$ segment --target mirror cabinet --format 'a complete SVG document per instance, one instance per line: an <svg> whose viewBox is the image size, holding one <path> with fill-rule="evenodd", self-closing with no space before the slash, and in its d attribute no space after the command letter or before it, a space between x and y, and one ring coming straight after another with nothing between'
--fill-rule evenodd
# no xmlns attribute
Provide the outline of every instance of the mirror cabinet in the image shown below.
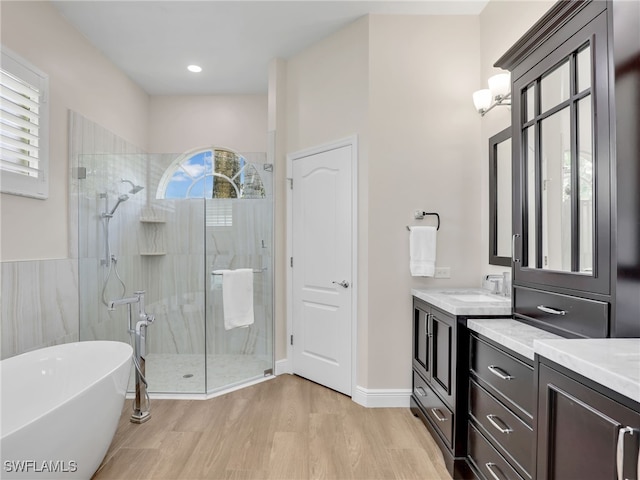
<svg viewBox="0 0 640 480"><path fill-rule="evenodd" d="M513 290L514 315L525 322L568 337L640 336L640 305L637 300L640 289L640 273L638 255L634 261L633 280L629 281L629 270L622 271L618 254L621 247L639 250L638 237L618 236L618 199L628 202L627 194L637 199L638 179L621 178L620 173L639 161L637 151L625 158L616 153L636 141L627 131L626 124L638 125L638 109L619 110L624 102L637 104L637 94L617 88L630 83L637 86L640 73L637 56L629 78L623 80L617 64L614 31L619 35L634 34L613 26L616 8L629 8L625 2L560 2L538 23L542 28L532 30L515 44L494 66L512 71L512 140L514 201L513 206ZM636 314L635 318L618 316L624 311Z"/></svg>
<svg viewBox="0 0 640 480"><path fill-rule="evenodd" d="M490 214L489 229L489 265L511 266L512 232L512 179L511 128L509 127L489 139L489 210Z"/></svg>

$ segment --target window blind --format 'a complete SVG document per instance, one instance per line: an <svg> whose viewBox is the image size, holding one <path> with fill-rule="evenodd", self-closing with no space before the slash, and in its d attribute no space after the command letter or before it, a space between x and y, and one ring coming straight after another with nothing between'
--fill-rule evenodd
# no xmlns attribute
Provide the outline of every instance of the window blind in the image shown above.
<svg viewBox="0 0 640 480"><path fill-rule="evenodd" d="M1 188L2 192L44 198L48 197L47 164L47 145L46 132L47 110L46 106L48 78L24 60L3 48L0 70L0 173L2 177Z"/></svg>
<svg viewBox="0 0 640 480"><path fill-rule="evenodd" d="M228 199L215 199L211 201L206 202L206 225L212 227L229 227L233 226L233 207L232 200Z"/></svg>

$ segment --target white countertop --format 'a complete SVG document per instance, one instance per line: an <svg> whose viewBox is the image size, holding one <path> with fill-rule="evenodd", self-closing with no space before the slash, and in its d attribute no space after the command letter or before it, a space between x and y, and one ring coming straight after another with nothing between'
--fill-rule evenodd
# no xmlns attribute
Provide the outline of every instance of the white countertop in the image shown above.
<svg viewBox="0 0 640 480"><path fill-rule="evenodd" d="M512 319L471 319L466 322L468 328L492 340L533 361L535 352L534 349L534 341L541 339L562 339L564 338L540 329Z"/></svg>
<svg viewBox="0 0 640 480"><path fill-rule="evenodd" d="M468 328L532 360L535 354L542 356L616 392L640 403L640 338L574 339L567 339L512 319L469 319L467 323Z"/></svg>
<svg viewBox="0 0 640 480"><path fill-rule="evenodd" d="M534 342L535 352L573 371L629 398L640 403L640 338L609 338L607 339L557 339L553 340L541 339Z"/></svg>
<svg viewBox="0 0 640 480"><path fill-rule="evenodd" d="M462 288L435 289L412 289L412 295L441 309L453 315L475 316L492 315L511 315L511 298L500 295L490 293L484 289Z"/></svg>

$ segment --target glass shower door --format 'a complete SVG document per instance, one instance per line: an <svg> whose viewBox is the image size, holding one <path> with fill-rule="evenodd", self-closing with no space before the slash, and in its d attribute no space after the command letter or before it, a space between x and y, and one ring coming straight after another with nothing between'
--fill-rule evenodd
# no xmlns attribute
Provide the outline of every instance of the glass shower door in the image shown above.
<svg viewBox="0 0 640 480"><path fill-rule="evenodd" d="M206 200L206 261L208 277L207 302L207 392L210 393L273 374L273 267L272 263L273 229L273 177L272 166L265 163L265 154L243 154L241 163L235 166L241 171L224 172L224 165L214 167L215 172L234 179L238 190L226 190L217 185L212 198ZM225 271L247 270L245 280L251 284L251 292L239 297L228 292L225 305L225 288L234 288L232 281L225 277ZM234 308L248 314L243 326L231 326L229 317ZM240 304L232 305L234 297Z"/></svg>
<svg viewBox="0 0 640 480"><path fill-rule="evenodd" d="M273 173L264 153L241 155L223 149L211 149L185 154L112 154L80 155L76 166L78 188L80 340L115 340L130 343L127 305L108 310L108 301L131 296L138 290L145 290L146 312L154 316L156 321L147 329L146 374L149 394L207 394L246 383L273 371ZM245 298L253 311L250 326L225 329L222 270L246 269L251 269L252 293Z"/></svg>

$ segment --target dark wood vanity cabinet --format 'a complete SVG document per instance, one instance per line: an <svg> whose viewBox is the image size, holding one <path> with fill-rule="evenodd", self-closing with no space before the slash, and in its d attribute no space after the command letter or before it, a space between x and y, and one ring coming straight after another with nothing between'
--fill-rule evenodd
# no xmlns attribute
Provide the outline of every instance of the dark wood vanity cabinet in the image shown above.
<svg viewBox="0 0 640 480"><path fill-rule="evenodd" d="M467 345L466 335L460 333L460 329L464 329L464 319L449 314L415 297L413 303L413 391L411 397L411 412L422 420L441 450L449 473L455 478L468 478L469 474L465 460L466 438L466 403L467 387L465 370Z"/></svg>
<svg viewBox="0 0 640 480"><path fill-rule="evenodd" d="M535 438L533 429L535 410L535 387L533 362L472 332L470 339L469 372L470 379L469 396L468 462L476 475L487 480L504 479L522 480L534 478L535 450Z"/></svg>
<svg viewBox="0 0 640 480"><path fill-rule="evenodd" d="M414 368L426 381L433 390L453 409L454 398L456 387L454 382L455 378L456 348L454 341L456 334L456 318L426 303L416 299L414 303L414 353L413 362Z"/></svg>
<svg viewBox="0 0 640 480"><path fill-rule="evenodd" d="M640 337L640 244L640 144L638 133L640 125L640 107L637 94L640 88L640 7L637 1L558 1L494 66L512 71L513 225L513 286L514 315L525 322L566 337Z"/></svg>
<svg viewBox="0 0 640 480"><path fill-rule="evenodd" d="M557 480L574 479L589 480L618 479L639 480L640 458L640 405L569 371L561 372L562 367L551 364L539 363L539 397L537 461L537 480Z"/></svg>

